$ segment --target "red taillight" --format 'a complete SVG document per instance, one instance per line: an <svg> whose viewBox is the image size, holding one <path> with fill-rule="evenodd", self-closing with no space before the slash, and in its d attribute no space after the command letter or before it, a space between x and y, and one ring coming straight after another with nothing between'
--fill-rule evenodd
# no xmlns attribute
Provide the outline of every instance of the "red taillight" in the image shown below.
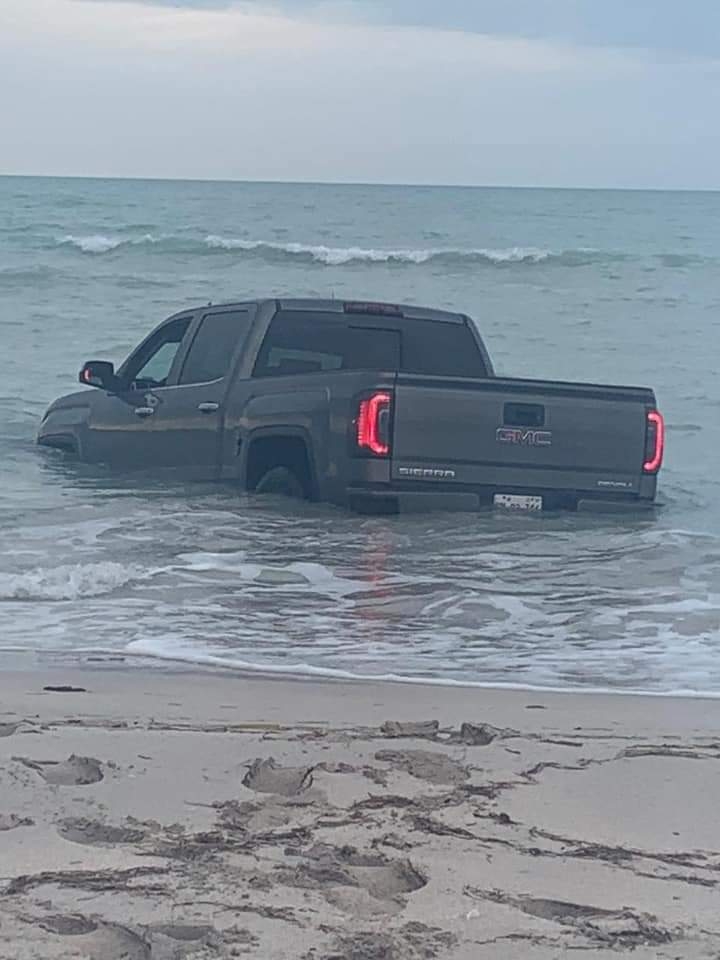
<svg viewBox="0 0 720 960"><path fill-rule="evenodd" d="M357 420L357 447L367 450L376 456L387 456L390 450L389 439L389 413L392 398L390 394L385 392L378 392L360 402Z"/></svg>
<svg viewBox="0 0 720 960"><path fill-rule="evenodd" d="M650 474L656 474L662 465L664 453L665 437L665 426L663 416L657 411L650 411L647 415L645 461L643 465L643 472Z"/></svg>

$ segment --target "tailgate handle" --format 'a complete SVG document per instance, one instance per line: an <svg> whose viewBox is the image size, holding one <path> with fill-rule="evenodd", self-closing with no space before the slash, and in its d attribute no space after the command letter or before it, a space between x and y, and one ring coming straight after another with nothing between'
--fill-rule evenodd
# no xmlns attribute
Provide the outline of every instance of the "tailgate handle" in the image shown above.
<svg viewBox="0 0 720 960"><path fill-rule="evenodd" d="M539 404L517 403L505 403L503 418L504 426L537 428L545 426L545 410L544 406Z"/></svg>

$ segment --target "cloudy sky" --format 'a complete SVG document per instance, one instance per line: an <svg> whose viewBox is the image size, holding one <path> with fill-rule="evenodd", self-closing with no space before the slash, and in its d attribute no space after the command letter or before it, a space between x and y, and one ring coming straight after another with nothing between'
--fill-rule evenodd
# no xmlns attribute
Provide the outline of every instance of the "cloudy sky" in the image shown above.
<svg viewBox="0 0 720 960"><path fill-rule="evenodd" d="M720 0L422 0L0 0L0 173L432 183L705 188L720 189Z"/></svg>

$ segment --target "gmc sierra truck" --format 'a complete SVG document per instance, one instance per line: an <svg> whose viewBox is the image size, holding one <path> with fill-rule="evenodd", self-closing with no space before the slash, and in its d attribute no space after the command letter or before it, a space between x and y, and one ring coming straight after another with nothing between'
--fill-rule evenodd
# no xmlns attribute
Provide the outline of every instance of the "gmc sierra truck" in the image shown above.
<svg viewBox="0 0 720 960"><path fill-rule="evenodd" d="M86 462L104 462L118 469L174 470L190 478L232 480L248 491L282 493L341 505L357 511L382 513L440 508L474 510L488 506L529 510L635 508L652 506L663 457L664 424L651 389L497 377L476 325L465 315L412 306L363 302L271 299L185 309L161 323L116 370L108 361L87 361L78 376L87 389L56 400L43 416L37 442L66 450Z"/></svg>

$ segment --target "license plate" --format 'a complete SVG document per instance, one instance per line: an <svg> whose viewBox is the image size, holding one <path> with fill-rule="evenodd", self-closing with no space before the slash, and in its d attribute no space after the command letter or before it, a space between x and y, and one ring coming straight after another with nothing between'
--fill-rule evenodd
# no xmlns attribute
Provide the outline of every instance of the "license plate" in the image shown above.
<svg viewBox="0 0 720 960"><path fill-rule="evenodd" d="M535 512L536 511L541 511L543 507L543 498L539 496L514 495L508 494L496 494L494 497L494 505L504 509Z"/></svg>

